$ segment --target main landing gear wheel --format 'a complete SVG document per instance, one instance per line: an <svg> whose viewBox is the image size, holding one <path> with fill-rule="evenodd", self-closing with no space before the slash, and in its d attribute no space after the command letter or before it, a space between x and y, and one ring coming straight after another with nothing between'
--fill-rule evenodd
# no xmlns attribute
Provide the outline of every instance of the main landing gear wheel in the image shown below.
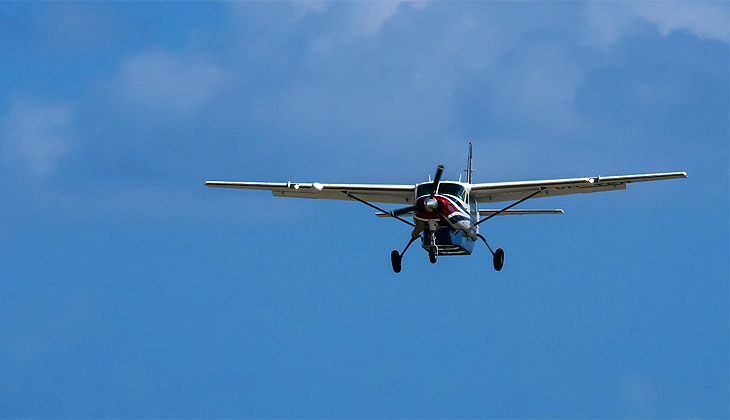
<svg viewBox="0 0 730 420"><path fill-rule="evenodd" d="M499 248L494 252L493 256L494 270L499 271L502 269L504 261L504 251L500 248Z"/></svg>
<svg viewBox="0 0 730 420"><path fill-rule="evenodd" d="M430 261L432 264L436 263L437 259L438 252L436 247L434 246L432 246L429 250L429 257Z"/></svg>
<svg viewBox="0 0 730 420"><path fill-rule="evenodd" d="M391 254L391 257L392 267L395 273L399 273L400 272L402 267L401 266L402 258L400 254L397 250L393 250Z"/></svg>

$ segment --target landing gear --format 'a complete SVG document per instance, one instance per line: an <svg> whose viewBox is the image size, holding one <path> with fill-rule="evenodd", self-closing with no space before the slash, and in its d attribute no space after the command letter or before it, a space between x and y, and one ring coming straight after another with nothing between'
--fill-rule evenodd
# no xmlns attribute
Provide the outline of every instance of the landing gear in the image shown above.
<svg viewBox="0 0 730 420"><path fill-rule="evenodd" d="M503 268L504 260L504 252L500 247L495 251L493 251L483 236L479 234L476 235L484 242L493 256L493 263L495 271L499 271Z"/></svg>
<svg viewBox="0 0 730 420"><path fill-rule="evenodd" d="M399 273L402 267L401 265L403 256L407 250L414 241L420 237L418 236L414 237L413 236L406 246L402 253L400 253L396 250L391 251L391 259L392 267L395 273Z"/></svg>
<svg viewBox="0 0 730 420"><path fill-rule="evenodd" d="M437 259L438 251L436 246L434 244L429 250L429 257L430 261L432 264L436 263Z"/></svg>
<svg viewBox="0 0 730 420"><path fill-rule="evenodd" d="M400 254L397 250L393 250L391 253L391 257L392 267L395 273L399 273L400 272L402 267L401 266L402 258Z"/></svg>
<svg viewBox="0 0 730 420"><path fill-rule="evenodd" d="M430 235L431 243L430 241L431 246L429 249L429 259L432 264L436 264L438 253L438 249L436 245L436 230L439 226L434 223L429 223L434 225L431 227L431 231Z"/></svg>
<svg viewBox="0 0 730 420"><path fill-rule="evenodd" d="M494 270L499 271L502 269L504 262L504 251L500 248L499 248L494 252L493 257Z"/></svg>

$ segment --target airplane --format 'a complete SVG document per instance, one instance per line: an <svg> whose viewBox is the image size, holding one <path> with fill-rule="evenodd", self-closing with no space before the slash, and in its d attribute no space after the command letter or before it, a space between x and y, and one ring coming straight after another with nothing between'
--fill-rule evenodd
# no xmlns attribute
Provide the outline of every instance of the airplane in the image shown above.
<svg viewBox="0 0 730 420"><path fill-rule="evenodd" d="M461 255L471 255L477 239L482 240L492 254L494 270L501 271L504 263L504 252L501 248L493 249L479 232L479 225L495 216L512 215L563 214L563 210L513 210L512 208L529 199L581 193L587 193L625 189L628 183L681 178L687 178L686 172L661 173L620 176L602 176L583 178L491 183L472 183L472 146L470 142L466 172L466 182L441 180L444 166L439 164L433 180L413 185L334 184L306 183L293 183L206 181L205 186L212 187L263 190L271 191L274 196L358 201L377 210L376 216L394 218L413 227L410 240L402 252L394 250L390 253L393 271L398 274L402 268L402 258L413 242L421 238L422 248L428 252L430 263L436 263L438 256ZM480 203L493 203L515 201L502 209L479 209ZM408 205L398 209L387 211L371 203L382 203ZM413 217L413 222L404 219Z"/></svg>

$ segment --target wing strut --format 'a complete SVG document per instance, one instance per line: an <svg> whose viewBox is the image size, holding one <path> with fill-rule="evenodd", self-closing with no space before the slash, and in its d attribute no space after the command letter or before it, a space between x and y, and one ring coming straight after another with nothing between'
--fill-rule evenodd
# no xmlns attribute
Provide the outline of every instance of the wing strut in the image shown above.
<svg viewBox="0 0 730 420"><path fill-rule="evenodd" d="M347 197L353 199L371 207L381 212L388 214L388 215L397 219L413 227L416 226L412 223L396 215L391 212L388 212L370 203L355 196L351 194L347 191L342 191Z"/></svg>
<svg viewBox="0 0 730 420"><path fill-rule="evenodd" d="M542 192L544 188L540 187L538 190L526 197L500 210L488 216L474 224L472 227L476 226L489 219L500 214L513 207Z"/></svg>

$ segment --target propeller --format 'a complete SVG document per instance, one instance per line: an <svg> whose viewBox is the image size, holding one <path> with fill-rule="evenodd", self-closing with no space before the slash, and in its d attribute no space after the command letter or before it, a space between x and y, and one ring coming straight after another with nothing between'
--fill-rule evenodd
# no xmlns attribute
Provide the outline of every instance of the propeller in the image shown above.
<svg viewBox="0 0 730 420"><path fill-rule="evenodd" d="M424 203L427 209L431 211L438 209L439 203L434 197L438 189L441 177L444 169L444 165L439 165L436 172L433 182L434 187L429 198Z"/></svg>
<svg viewBox="0 0 730 420"><path fill-rule="evenodd" d="M444 169L444 165L438 165L437 170L433 181L434 187L430 197L433 198L437 192L441 177Z"/></svg>

